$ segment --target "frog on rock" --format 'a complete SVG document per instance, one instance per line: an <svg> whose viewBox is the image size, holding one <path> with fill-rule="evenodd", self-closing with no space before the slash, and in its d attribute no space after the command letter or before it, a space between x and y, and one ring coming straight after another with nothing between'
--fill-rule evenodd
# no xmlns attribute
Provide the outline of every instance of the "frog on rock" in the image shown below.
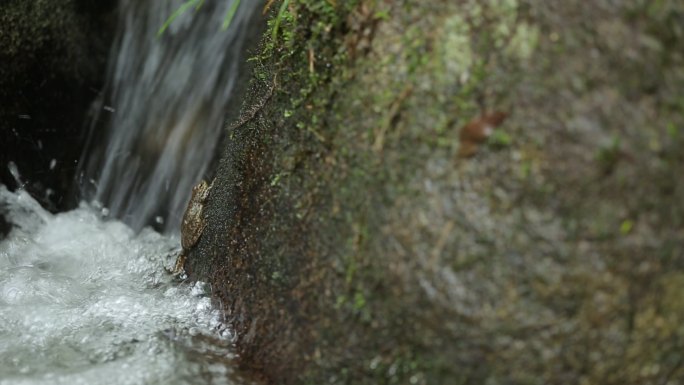
<svg viewBox="0 0 684 385"><path fill-rule="evenodd" d="M182 250L175 264L173 271L174 274L179 274L183 272L184 266L188 252L199 240L206 225L206 221L204 215L204 207L213 184L208 184L206 180L202 180L193 188L191 197L182 219L181 230L181 242Z"/></svg>

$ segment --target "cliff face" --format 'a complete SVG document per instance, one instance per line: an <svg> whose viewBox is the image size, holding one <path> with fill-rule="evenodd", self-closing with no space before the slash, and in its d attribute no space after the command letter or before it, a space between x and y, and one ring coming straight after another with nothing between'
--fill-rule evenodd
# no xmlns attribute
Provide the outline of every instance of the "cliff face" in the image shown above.
<svg viewBox="0 0 684 385"><path fill-rule="evenodd" d="M684 6L676 2L546 1L539 0L338 2L294 0L282 7L275 5L241 117L231 125L217 177L207 203L207 226L196 248L190 251L186 269L194 279L209 280L218 303L236 330L243 366L259 371L273 383L424 384L550 384L583 383L620 384L676 383L684 380L682 360L684 304L680 294L684 286L684 100L680 91L684 88ZM460 129L480 123L493 110L509 114L484 141L469 141Z"/></svg>

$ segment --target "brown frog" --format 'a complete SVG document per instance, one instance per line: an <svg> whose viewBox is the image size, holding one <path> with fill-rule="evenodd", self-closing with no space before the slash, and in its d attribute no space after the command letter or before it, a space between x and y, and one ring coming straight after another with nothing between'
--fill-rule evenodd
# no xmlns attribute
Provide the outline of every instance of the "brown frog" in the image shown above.
<svg viewBox="0 0 684 385"><path fill-rule="evenodd" d="M193 188L191 197L182 219L181 230L181 242L182 250L176 261L173 271L174 274L179 274L183 272L188 251L198 242L206 225L206 220L204 216L204 207L213 184L208 184L206 180L202 180Z"/></svg>

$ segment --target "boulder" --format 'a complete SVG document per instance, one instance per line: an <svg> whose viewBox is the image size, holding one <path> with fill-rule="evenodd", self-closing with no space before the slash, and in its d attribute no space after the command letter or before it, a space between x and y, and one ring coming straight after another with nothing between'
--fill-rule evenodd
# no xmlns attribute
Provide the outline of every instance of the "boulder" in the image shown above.
<svg viewBox="0 0 684 385"><path fill-rule="evenodd" d="M302 0L273 5L269 30L256 57L252 83L239 118L229 126L222 159L205 208L206 226L196 246L189 251L185 268L192 278L210 282L217 305L234 328L242 365L276 384L552 384L585 383L616 384L677 383L683 381L684 245L684 56L684 5L679 2L649 2L509 0L463 1L408 0L403 2ZM460 143L462 129L478 124L489 116L502 116L476 141Z"/></svg>

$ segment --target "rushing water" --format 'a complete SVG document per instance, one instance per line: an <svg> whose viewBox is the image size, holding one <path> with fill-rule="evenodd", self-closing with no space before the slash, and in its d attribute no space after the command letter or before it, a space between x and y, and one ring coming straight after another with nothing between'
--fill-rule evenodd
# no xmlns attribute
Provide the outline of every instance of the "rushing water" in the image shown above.
<svg viewBox="0 0 684 385"><path fill-rule="evenodd" d="M188 0L121 0L119 30L110 61L106 97L98 107L99 114L93 123L90 141L82 162L82 183L86 200L95 199L111 210L112 215L123 220L136 231L155 220L165 231L177 231L182 213L192 187L204 176L213 158L223 125L224 114L234 87L247 24L260 1L241 1L227 29L223 31L222 26L236 0L203 0L199 8L192 7L173 20L163 33L159 35L160 27Z"/></svg>
<svg viewBox="0 0 684 385"><path fill-rule="evenodd" d="M0 184L0 212L14 227L0 244L0 384L222 384L235 383L231 374L230 332L221 325L218 311L212 308L205 284L176 284L163 267L171 264L179 242L147 228L137 234L120 221L102 220L102 210L83 204L76 210L55 215L48 213L25 192L10 193Z"/></svg>
<svg viewBox="0 0 684 385"><path fill-rule="evenodd" d="M3 239L0 233L0 384L241 384L232 370L231 332L222 325L219 312L212 308L207 285L179 283L166 271L173 263L181 245L176 234L192 186L203 177L212 160L221 131L226 106L231 96L246 24L261 1L242 1L227 31L220 30L225 17L236 0L202 1L202 6L177 17L161 36L157 33L168 17L187 0L120 0L120 30L110 59L109 88L96 108L100 113L92 126L89 144L81 165L82 186L89 186L83 197L94 202L65 213L50 214L22 190L12 193L0 184L0 216L13 228ZM145 226L155 218L168 235L162 235ZM18 183L22 184L17 170L12 170Z"/></svg>

